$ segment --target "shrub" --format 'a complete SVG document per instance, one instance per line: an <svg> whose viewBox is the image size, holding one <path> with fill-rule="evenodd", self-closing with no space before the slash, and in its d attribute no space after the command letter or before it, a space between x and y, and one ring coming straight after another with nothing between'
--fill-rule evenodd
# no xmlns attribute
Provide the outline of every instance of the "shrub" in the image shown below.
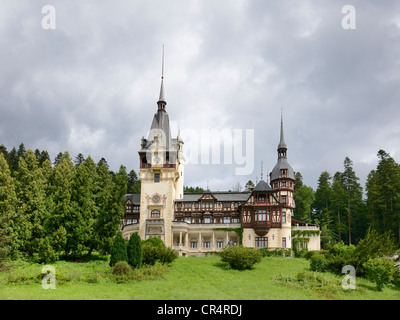
<svg viewBox="0 0 400 320"><path fill-rule="evenodd" d="M165 247L159 251L159 261L163 264L169 264L173 262L178 256L177 252L174 250L170 248Z"/></svg>
<svg viewBox="0 0 400 320"><path fill-rule="evenodd" d="M310 269L313 271L323 272L327 271L328 265L326 259L324 255L319 253L316 253L311 256Z"/></svg>
<svg viewBox="0 0 400 320"><path fill-rule="evenodd" d="M148 239L144 240L143 239L143 243L149 243L156 247L166 247L163 241L158 237L149 237Z"/></svg>
<svg viewBox="0 0 400 320"><path fill-rule="evenodd" d="M176 251L170 248L167 248L163 242L159 243L154 241L146 241L148 240L142 242L143 264L154 265L158 261L163 264L167 264L171 263L176 259L178 255Z"/></svg>
<svg viewBox="0 0 400 320"><path fill-rule="evenodd" d="M259 263L262 259L262 255L260 251L252 248L248 248L240 246L234 246L232 247L227 247L220 253L221 261L229 264L231 268L239 270L250 269L252 268L254 264Z"/></svg>
<svg viewBox="0 0 400 320"><path fill-rule="evenodd" d="M122 232L118 232L115 237L111 251L110 266L114 266L118 261L128 261L127 250L126 243L124 239L123 240Z"/></svg>
<svg viewBox="0 0 400 320"><path fill-rule="evenodd" d="M141 240L137 232L136 232L131 235L127 247L127 251L128 261L129 265L133 267L134 268L138 268L141 266L142 262L142 247Z"/></svg>
<svg viewBox="0 0 400 320"><path fill-rule="evenodd" d="M377 287L377 291L382 291L384 285L389 284L394 278L396 270L393 261L386 258L373 258L375 259L370 259L363 265L365 269L366 275L367 278L375 282Z"/></svg>
<svg viewBox="0 0 400 320"><path fill-rule="evenodd" d="M159 254L160 248L156 246L154 246L151 242L147 242L143 241L142 246L142 263L146 265L154 265L158 258L159 258Z"/></svg>
<svg viewBox="0 0 400 320"><path fill-rule="evenodd" d="M125 261L118 261L113 267L113 273L114 275L125 276L129 275L132 271L132 270L129 264Z"/></svg>

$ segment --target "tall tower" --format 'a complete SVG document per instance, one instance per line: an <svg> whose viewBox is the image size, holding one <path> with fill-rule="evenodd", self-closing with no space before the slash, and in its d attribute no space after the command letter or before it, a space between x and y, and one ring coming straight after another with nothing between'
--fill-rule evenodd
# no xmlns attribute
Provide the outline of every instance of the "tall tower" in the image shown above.
<svg viewBox="0 0 400 320"><path fill-rule="evenodd" d="M278 159L277 163L270 174L270 178L271 186L278 200L282 206L282 215L284 223L282 223L281 238L291 239L291 218L293 214L294 202L293 198L295 178L295 174L293 169L287 160L287 146L284 138L283 117L281 117L280 141L277 149L278 155Z"/></svg>
<svg viewBox="0 0 400 320"><path fill-rule="evenodd" d="M183 198L184 162L182 150L183 146L183 142L180 137L172 138L170 130L169 117L166 111L166 102L164 90L164 48L163 51L161 85L157 111L154 116L152 124L147 139L143 137L141 141L141 149L138 151L140 160L141 197L140 206L139 234L142 239L146 239L152 236L156 236L161 238L168 247L172 245L171 225L174 218L174 200Z"/></svg>

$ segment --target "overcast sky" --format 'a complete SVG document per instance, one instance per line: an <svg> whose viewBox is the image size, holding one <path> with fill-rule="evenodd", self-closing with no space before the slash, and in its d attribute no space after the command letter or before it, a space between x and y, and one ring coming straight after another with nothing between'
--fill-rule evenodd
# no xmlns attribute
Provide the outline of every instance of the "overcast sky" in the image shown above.
<svg viewBox="0 0 400 320"><path fill-rule="evenodd" d="M369 170L376 168L378 150L383 149L400 162L400 1L350 1L184 0L68 1L0 0L0 140L9 150L23 142L26 148L47 150L54 161L55 154L68 150L73 158L80 152L85 156L91 155L96 162L103 156L114 171L122 164L129 169L139 170L138 152L141 136L147 136L157 105L160 87L162 46L165 45L165 95L174 137L180 131L190 158L198 147L193 138L194 132L201 143L197 164L191 159L185 167L185 185L206 187L208 179L210 190L228 190L239 181L243 186L249 180L260 180L262 160L264 179L276 163L282 108L289 163L303 175L306 184L316 188L319 175L325 170L332 174L343 169L343 159L350 156L363 187ZM254 170L248 175L238 175L236 169L243 166L235 156L229 165L221 155L220 164L207 164L201 157L203 151L211 153L211 146L206 143L204 133L213 129L229 134L242 133L245 160L254 162ZM344 29L342 7L350 3L356 9L355 29ZM51 17L41 11L46 4L55 8L55 29L44 29L42 21L49 22ZM250 132L254 132L254 152L246 154L246 138L251 138ZM240 143L233 138L232 155Z"/></svg>

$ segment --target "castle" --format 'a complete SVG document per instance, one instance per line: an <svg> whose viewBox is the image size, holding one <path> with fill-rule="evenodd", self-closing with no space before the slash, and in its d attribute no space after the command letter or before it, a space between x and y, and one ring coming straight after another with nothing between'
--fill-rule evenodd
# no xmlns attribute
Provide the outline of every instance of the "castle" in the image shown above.
<svg viewBox="0 0 400 320"><path fill-rule="evenodd" d="M175 249L181 256L204 255L208 252L219 251L228 246L241 244L246 247L277 249L292 248L292 242L300 249L320 250L319 226L298 221L293 218L295 173L287 159L287 147L284 137L283 122L281 118L280 142L277 149L278 161L269 176L270 184L262 179L254 187L244 192L212 192L208 189L202 194L184 194L184 169L183 142L180 137L172 138L169 123L164 90L164 78L162 74L160 93L157 112L155 113L148 137L141 140L141 149L139 149L141 190L141 194L126 194L125 199L125 214L120 228L126 240L136 231L141 238L160 237L168 247ZM292 233L297 241L292 241Z"/></svg>

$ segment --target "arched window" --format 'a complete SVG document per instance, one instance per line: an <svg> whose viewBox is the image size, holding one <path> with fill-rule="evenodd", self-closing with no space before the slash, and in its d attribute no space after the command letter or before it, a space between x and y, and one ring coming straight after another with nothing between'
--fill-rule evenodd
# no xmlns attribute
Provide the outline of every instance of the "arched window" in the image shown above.
<svg viewBox="0 0 400 320"><path fill-rule="evenodd" d="M160 218L160 211L158 210L152 210L151 213L151 218Z"/></svg>

